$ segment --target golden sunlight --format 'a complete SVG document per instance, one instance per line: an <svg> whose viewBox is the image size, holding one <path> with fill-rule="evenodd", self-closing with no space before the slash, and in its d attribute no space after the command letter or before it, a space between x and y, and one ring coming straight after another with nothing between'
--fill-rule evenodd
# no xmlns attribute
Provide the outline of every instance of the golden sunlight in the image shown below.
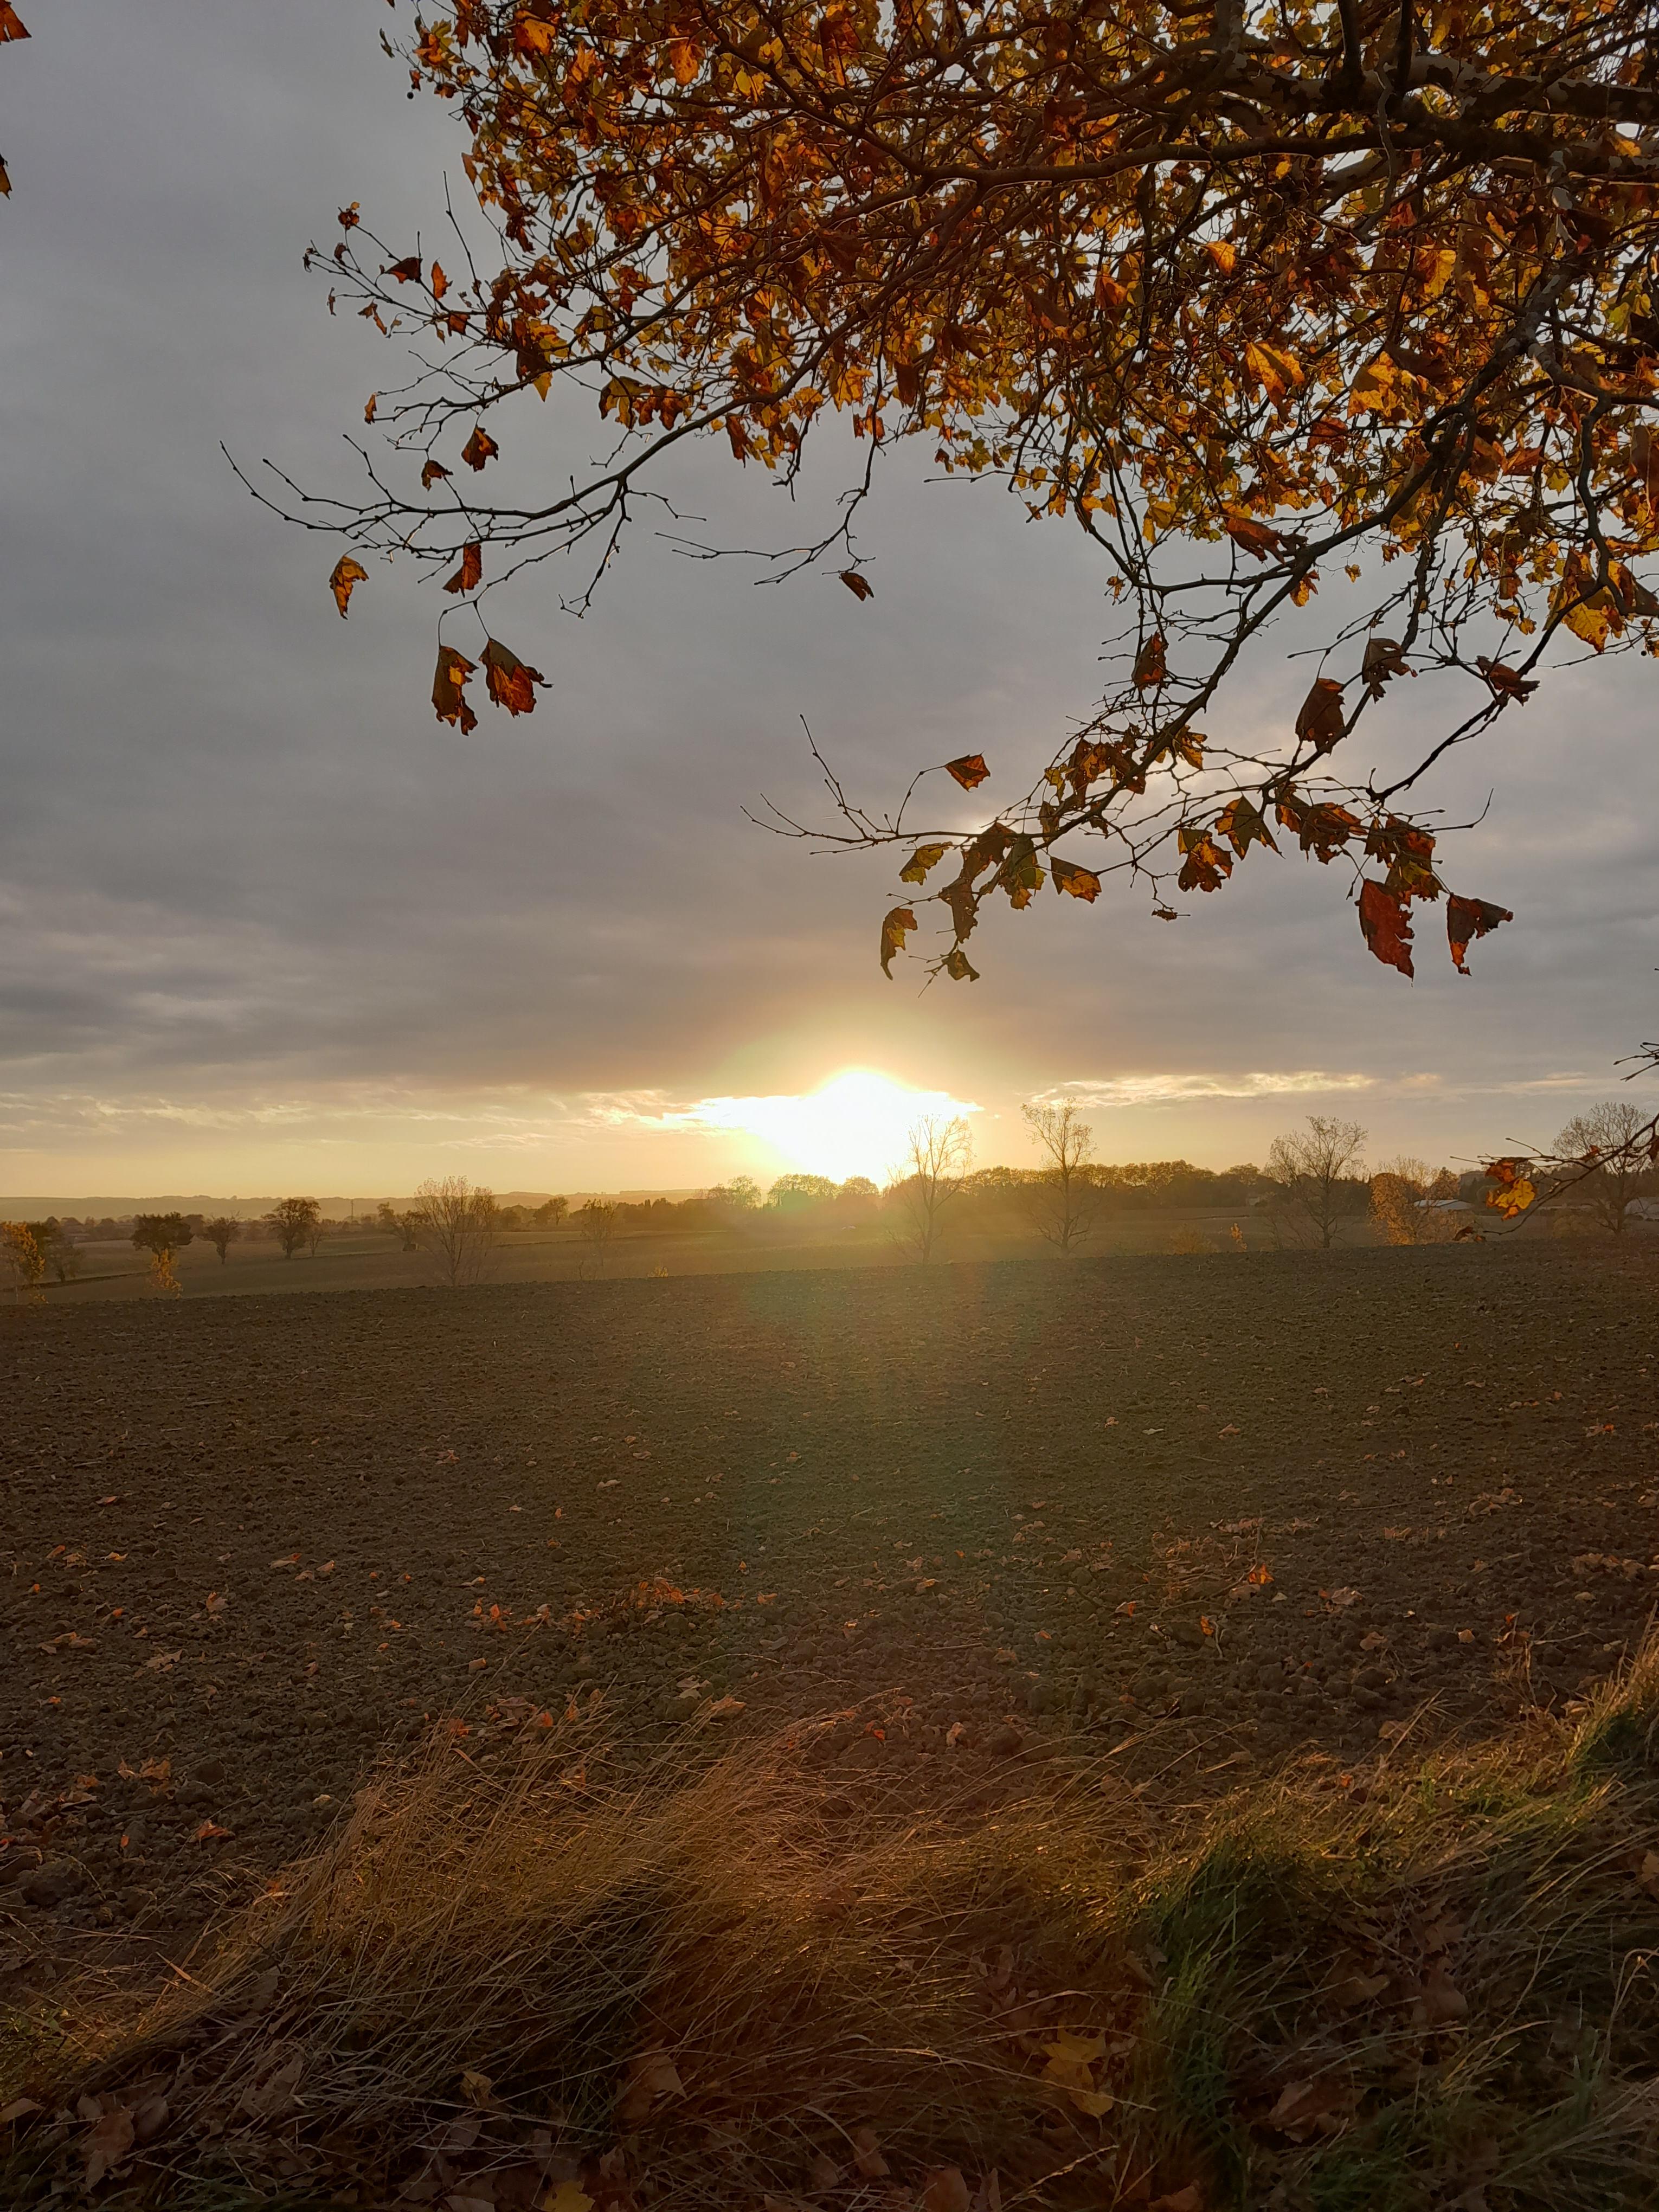
<svg viewBox="0 0 1659 2212"><path fill-rule="evenodd" d="M972 1115L981 1109L945 1093L915 1090L873 1070L851 1069L840 1073L811 1094L704 1099L693 1110L696 1121L706 1128L744 1131L771 1146L790 1170L823 1175L840 1182L853 1176L865 1176L880 1183L902 1164L908 1131L924 1116Z"/></svg>

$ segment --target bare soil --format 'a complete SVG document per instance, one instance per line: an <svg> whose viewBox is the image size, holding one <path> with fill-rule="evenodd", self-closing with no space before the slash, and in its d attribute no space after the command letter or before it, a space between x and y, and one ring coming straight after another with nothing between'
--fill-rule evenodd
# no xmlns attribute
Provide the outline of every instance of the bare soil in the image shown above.
<svg viewBox="0 0 1659 2212"><path fill-rule="evenodd" d="M1038 1757L1112 1753L1116 1771L1194 1800L1287 1759L1313 1762L1344 1788L1400 1741L1493 1730L1529 1699L1565 1706L1611 1669L1649 1620L1659 1565L1659 1249L1516 1245L1034 1262L33 1308L0 1318L0 1985L38 1986L63 1956L170 1946L319 1839L378 1761L449 1717L463 1753L488 1762L495 1730L601 1697L625 1755L700 1757L733 1731L841 1713L811 1755L863 1786L961 1792Z"/></svg>

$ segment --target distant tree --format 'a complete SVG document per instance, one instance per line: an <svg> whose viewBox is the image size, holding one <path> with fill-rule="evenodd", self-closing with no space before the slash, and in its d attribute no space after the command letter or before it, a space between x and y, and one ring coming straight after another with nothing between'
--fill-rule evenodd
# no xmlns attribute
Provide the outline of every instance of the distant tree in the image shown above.
<svg viewBox="0 0 1659 2212"><path fill-rule="evenodd" d="M302 1243L308 1242L313 1225L320 1220L320 1209L318 1200L302 1196L281 1199L264 1218L265 1224L281 1248L285 1260L291 1260Z"/></svg>
<svg viewBox="0 0 1659 2212"><path fill-rule="evenodd" d="M574 1224L587 1249L582 1261L582 1273L602 1273L610 1244L617 1224L619 1208L615 1203L592 1199L574 1216Z"/></svg>
<svg viewBox="0 0 1659 2212"><path fill-rule="evenodd" d="M903 1225L899 1240L926 1264L937 1249L945 1213L960 1195L971 1164L972 1136L965 1118L929 1115L920 1119L908 1132L906 1154L895 1170L888 1192L889 1203L896 1206Z"/></svg>
<svg viewBox="0 0 1659 2212"><path fill-rule="evenodd" d="M188 1220L179 1212L163 1214L142 1214L135 1217L131 1240L136 1249L147 1250L155 1256L169 1262L175 1253L191 1243L194 1233Z"/></svg>
<svg viewBox="0 0 1659 2212"><path fill-rule="evenodd" d="M1355 1181L1360 1176L1367 1133L1358 1124L1322 1116L1309 1116L1305 1132L1275 1138L1270 1148L1265 1172L1273 1187L1273 1217L1276 1229L1286 1242L1329 1249L1337 1240L1344 1220L1353 1214L1363 1200Z"/></svg>
<svg viewBox="0 0 1659 2212"><path fill-rule="evenodd" d="M879 1188L871 1178L859 1174L848 1178L841 1184L837 1195L841 1200L859 1202L874 1200L879 1197Z"/></svg>
<svg viewBox="0 0 1659 2212"><path fill-rule="evenodd" d="M407 1252L416 1251L419 1246L422 1217L416 1209L397 1210L387 1201L381 1201L377 1208L376 1221L381 1228L399 1237L403 1249Z"/></svg>
<svg viewBox="0 0 1659 2212"><path fill-rule="evenodd" d="M201 1232L204 1237L216 1251L222 1265L228 1263L228 1251L230 1244L240 1241L243 1233L241 1222L235 1218L222 1215L204 1219Z"/></svg>
<svg viewBox="0 0 1659 2212"><path fill-rule="evenodd" d="M725 1184L714 1187L706 1193L707 1202L736 1212L751 1212L758 1209L762 1202L762 1194L756 1182L746 1175L738 1175Z"/></svg>
<svg viewBox="0 0 1659 2212"><path fill-rule="evenodd" d="M452 1288L476 1284L487 1267L495 1245L499 1214L493 1193L485 1187L471 1185L465 1176L453 1176L423 1182L415 1194L422 1224L422 1241L436 1253Z"/></svg>
<svg viewBox="0 0 1659 2212"><path fill-rule="evenodd" d="M1576 1199L1591 1207L1602 1225L1615 1236L1626 1228L1626 1209L1631 1200L1642 1194L1652 1174L1646 1137L1651 1122L1633 1103L1620 1100L1601 1102L1569 1120L1555 1139L1553 1167Z"/></svg>
<svg viewBox="0 0 1659 2212"><path fill-rule="evenodd" d="M308 1225L306 1235L306 1241L310 1256L315 1259L321 1242L327 1232L337 1224L324 1218L319 1211L317 1217Z"/></svg>
<svg viewBox="0 0 1659 2212"><path fill-rule="evenodd" d="M1091 1161L1093 1149L1093 1129L1079 1119L1076 1102L1069 1098L1059 1103L1030 1101L1022 1109L1023 1117L1048 1160L1039 1183L1030 1188L1031 1216L1041 1235L1064 1253L1074 1250L1091 1234L1099 1199L1097 1188L1080 1173Z"/></svg>
<svg viewBox="0 0 1659 2212"><path fill-rule="evenodd" d="M46 1272L46 1259L28 1224L7 1220L0 1223L0 1265L12 1281L15 1295L20 1299L35 1294Z"/></svg>
<svg viewBox="0 0 1659 2212"><path fill-rule="evenodd" d="M529 1210L521 1205L511 1205L500 1208L498 1215L498 1226L502 1231L516 1231L523 1228L530 1218Z"/></svg>
<svg viewBox="0 0 1659 2212"><path fill-rule="evenodd" d="M796 1211L807 1206L831 1201L837 1196L837 1186L830 1178L811 1174L792 1173L779 1176L770 1187L766 1201L769 1209L778 1211Z"/></svg>
<svg viewBox="0 0 1659 2212"><path fill-rule="evenodd" d="M563 1195L554 1195L533 1210L532 1218L537 1225L556 1230L562 1225L569 1211L568 1200Z"/></svg>
<svg viewBox="0 0 1659 2212"><path fill-rule="evenodd" d="M67 1225L55 1216L24 1224L33 1237L46 1269L60 1284L67 1283L81 1273L81 1256L77 1247L67 1233Z"/></svg>

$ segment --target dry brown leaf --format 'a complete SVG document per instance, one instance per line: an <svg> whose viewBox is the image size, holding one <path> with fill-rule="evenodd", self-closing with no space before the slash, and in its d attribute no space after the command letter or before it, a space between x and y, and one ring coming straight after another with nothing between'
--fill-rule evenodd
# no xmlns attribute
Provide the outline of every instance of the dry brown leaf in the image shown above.
<svg viewBox="0 0 1659 2212"><path fill-rule="evenodd" d="M884 2179L891 2171L879 2148L873 2128L866 2124L855 2130L852 2138L854 2162L860 2174L865 2180Z"/></svg>
<svg viewBox="0 0 1659 2212"><path fill-rule="evenodd" d="M970 2194L961 2170L954 2166L933 2170L924 2182L921 2196L922 2212L970 2212Z"/></svg>
<svg viewBox="0 0 1659 2212"><path fill-rule="evenodd" d="M136 2131L132 2112L118 2106L107 2112L101 2113L93 2124L84 2146L87 2154L85 2185L88 2190L96 2187L133 2146Z"/></svg>
<svg viewBox="0 0 1659 2212"><path fill-rule="evenodd" d="M624 2125L637 2125L663 2098L684 2096L684 2088L670 2054L659 2050L641 2053L631 2061L617 2108L618 2118Z"/></svg>

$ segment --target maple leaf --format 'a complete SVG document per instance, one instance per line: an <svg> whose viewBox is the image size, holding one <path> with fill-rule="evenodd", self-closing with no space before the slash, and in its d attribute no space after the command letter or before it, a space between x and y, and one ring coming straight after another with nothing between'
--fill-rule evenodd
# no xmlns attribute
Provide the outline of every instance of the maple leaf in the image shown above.
<svg viewBox="0 0 1659 2212"><path fill-rule="evenodd" d="M1298 739L1313 743L1319 753L1328 751L1343 737L1346 720L1342 701L1343 684L1332 678L1316 678L1296 718L1295 734Z"/></svg>
<svg viewBox="0 0 1659 2212"><path fill-rule="evenodd" d="M499 453L499 446L481 424L475 427L461 453L461 459L476 471L481 471L489 461Z"/></svg>
<svg viewBox="0 0 1659 2212"><path fill-rule="evenodd" d="M1361 673L1369 696L1374 700L1381 697L1385 685L1396 675L1414 676L1398 642L1386 636L1374 635L1367 641L1363 658Z"/></svg>
<svg viewBox="0 0 1659 2212"><path fill-rule="evenodd" d="M904 949L908 935L919 927L912 908L901 905L891 909L884 918L881 928L880 962L884 973L890 978L892 972L891 963L895 956Z"/></svg>
<svg viewBox="0 0 1659 2212"><path fill-rule="evenodd" d="M367 580L367 572L356 559L343 555L336 563L328 580L341 617L346 617L351 595L357 584Z"/></svg>
<svg viewBox="0 0 1659 2212"><path fill-rule="evenodd" d="M945 962L945 972L954 981L979 981L979 972L970 963L960 943L952 947Z"/></svg>
<svg viewBox="0 0 1659 2212"><path fill-rule="evenodd" d="M1227 535L1244 550L1262 562L1286 550L1286 541L1278 531L1250 516L1230 511L1224 519L1223 526Z"/></svg>
<svg viewBox="0 0 1659 2212"><path fill-rule="evenodd" d="M547 681L537 670L524 662L505 645L492 638L487 643L481 656L485 672L488 690L491 700L514 717L534 711L536 686L547 687Z"/></svg>
<svg viewBox="0 0 1659 2212"><path fill-rule="evenodd" d="M1407 900L1389 891L1385 885L1368 878L1361 880L1358 903L1359 921L1367 945L1379 962L1394 967L1408 978L1413 975L1411 951L1413 932Z"/></svg>
<svg viewBox="0 0 1659 2212"><path fill-rule="evenodd" d="M917 884L924 883L927 874L951 848L945 842L934 842L920 845L899 872L901 880Z"/></svg>
<svg viewBox="0 0 1659 2212"><path fill-rule="evenodd" d="M838 571L840 580L858 599L864 602L873 597L873 587L865 577L856 570Z"/></svg>
<svg viewBox="0 0 1659 2212"><path fill-rule="evenodd" d="M1512 1158L1504 1158L1489 1163L1484 1172L1495 1188L1486 1194L1486 1206L1500 1212L1504 1218L1515 1218L1534 1203L1537 1195L1535 1187L1522 1170L1522 1164Z"/></svg>
<svg viewBox="0 0 1659 2212"><path fill-rule="evenodd" d="M1098 897L1102 886L1101 878L1094 872L1050 853L1048 859L1048 867L1057 893L1062 892L1092 903Z"/></svg>
<svg viewBox="0 0 1659 2212"><path fill-rule="evenodd" d="M435 714L441 721L459 725L464 735L477 727L477 717L465 696L464 686L475 670L475 665L453 648L440 645L432 695Z"/></svg>
<svg viewBox="0 0 1659 2212"><path fill-rule="evenodd" d="M459 567L445 582L443 587L446 592L453 595L468 592L477 588L482 577L482 544L477 541L467 543L463 550Z"/></svg>
<svg viewBox="0 0 1659 2212"><path fill-rule="evenodd" d="M1242 793L1231 801L1216 820L1215 830L1228 840L1239 858L1245 856L1252 843L1259 843L1277 853L1278 848L1258 807Z"/></svg>
<svg viewBox="0 0 1659 2212"><path fill-rule="evenodd" d="M988 777L989 770L983 756L978 752L957 758L945 764L946 771L963 788L971 791Z"/></svg>
<svg viewBox="0 0 1659 2212"><path fill-rule="evenodd" d="M1447 929L1451 957L1458 972L1467 975L1470 972L1464 961L1469 942L1484 937L1503 923L1513 921L1513 913L1492 902L1448 894Z"/></svg>

